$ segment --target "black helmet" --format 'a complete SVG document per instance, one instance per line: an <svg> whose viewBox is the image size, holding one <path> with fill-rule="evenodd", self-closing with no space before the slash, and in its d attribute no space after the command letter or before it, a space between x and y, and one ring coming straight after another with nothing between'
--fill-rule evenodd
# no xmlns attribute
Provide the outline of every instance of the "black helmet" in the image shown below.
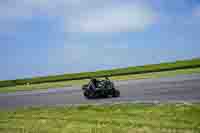
<svg viewBox="0 0 200 133"><path fill-rule="evenodd" d="M95 82L97 80L95 78L91 78L91 81Z"/></svg>

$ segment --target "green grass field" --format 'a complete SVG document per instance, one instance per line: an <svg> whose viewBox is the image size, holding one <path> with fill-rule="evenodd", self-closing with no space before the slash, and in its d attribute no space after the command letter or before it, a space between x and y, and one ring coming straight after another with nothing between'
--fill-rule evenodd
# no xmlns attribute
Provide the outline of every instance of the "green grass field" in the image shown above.
<svg viewBox="0 0 200 133"><path fill-rule="evenodd" d="M79 80L65 81L57 82L43 83L37 84L25 85L21 85L6 87L1 87L0 89L0 93L4 93L20 91L38 90L44 89L55 88L60 88L70 86L79 85L79 86L84 84L88 82L90 80L86 79L83 79L85 80ZM189 69L184 69L171 71L157 72L152 73L138 74L129 75L119 76L115 76L110 78L113 80L131 80L129 79L136 80L141 79L154 78L167 77L171 77L179 75L188 74L195 74L199 73L200 75L200 68L193 68Z"/></svg>
<svg viewBox="0 0 200 133"><path fill-rule="evenodd" d="M51 76L41 77L37 77L24 79L8 80L4 81L0 81L0 87L4 87L20 85L31 84L47 83L60 81L64 81L77 80L86 79L92 77L98 77L111 76L115 76L135 74L141 74L155 72L160 72L165 71L182 69L191 68L196 68L200 67L200 59L198 58L196 59L186 60L173 62L157 64L153 64L149 65L132 67L123 68L108 70L104 70L93 72L87 72L79 73L67 74Z"/></svg>
<svg viewBox="0 0 200 133"><path fill-rule="evenodd" d="M53 107L43 108L45 107L17 109L14 111L8 111L4 110L0 111L0 132L3 133L200 133L200 104L190 105L173 104L157 105L131 104L120 104L118 105L104 105L100 106L92 105L87 105L76 107Z"/></svg>

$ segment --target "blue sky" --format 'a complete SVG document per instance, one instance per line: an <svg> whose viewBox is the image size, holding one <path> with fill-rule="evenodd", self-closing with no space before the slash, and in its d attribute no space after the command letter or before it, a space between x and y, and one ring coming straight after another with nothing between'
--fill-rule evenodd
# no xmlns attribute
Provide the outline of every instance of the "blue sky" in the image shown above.
<svg viewBox="0 0 200 133"><path fill-rule="evenodd" d="M0 75L0 80L59 74L75 72L89 71L93 71L101 69L106 69L139 65L184 59L188 59L200 56L200 1L198 0L116 0L59 0L55 1L49 0L17 0L14 2L10 0L0 1Z"/></svg>

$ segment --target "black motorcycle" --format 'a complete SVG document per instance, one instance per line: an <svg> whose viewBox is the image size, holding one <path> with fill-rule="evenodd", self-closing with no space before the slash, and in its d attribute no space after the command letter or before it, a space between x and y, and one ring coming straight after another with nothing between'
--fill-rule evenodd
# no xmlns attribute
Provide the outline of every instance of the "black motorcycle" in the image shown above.
<svg viewBox="0 0 200 133"><path fill-rule="evenodd" d="M95 79L91 79L89 83L82 86L83 94L86 98L90 99L95 98L106 98L110 96L113 97L119 97L120 95L120 91L115 89L114 83L108 79L106 76L105 80L98 80L94 78Z"/></svg>

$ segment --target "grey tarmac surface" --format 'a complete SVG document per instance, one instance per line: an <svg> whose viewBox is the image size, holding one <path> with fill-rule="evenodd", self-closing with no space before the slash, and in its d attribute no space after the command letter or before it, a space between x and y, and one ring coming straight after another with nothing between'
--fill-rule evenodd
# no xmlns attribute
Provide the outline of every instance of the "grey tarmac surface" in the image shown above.
<svg viewBox="0 0 200 133"><path fill-rule="evenodd" d="M60 106L69 105L92 104L116 103L130 102L134 102L149 103L159 102L164 103L175 102L180 103L178 102L200 103L200 74L195 74L191 75L178 76L171 78L149 79L136 80L118 81L114 81L117 89L119 89L122 95L118 98L111 98L101 99L89 100L84 97L80 86L75 86L63 88L51 89L46 90L28 91L4 94L0 94L0 109L3 109L19 107L40 106Z"/></svg>

